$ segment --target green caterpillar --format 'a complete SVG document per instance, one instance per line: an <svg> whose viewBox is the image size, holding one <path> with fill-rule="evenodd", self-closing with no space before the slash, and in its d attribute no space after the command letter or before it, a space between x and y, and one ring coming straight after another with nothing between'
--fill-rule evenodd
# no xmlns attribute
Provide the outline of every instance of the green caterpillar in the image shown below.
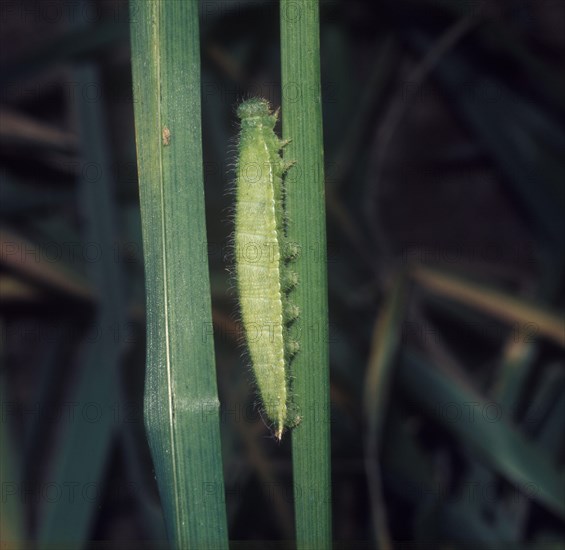
<svg viewBox="0 0 565 550"><path fill-rule="evenodd" d="M287 242L285 235L288 221L285 211L283 181L285 173L292 164L283 162L280 152L286 144L273 132L279 112L272 112L266 99L255 98L243 102L239 107L237 113L240 120L239 153L236 172L235 265L242 322L253 370L265 413L272 423L276 439L281 439L284 428L296 425L300 421L290 398L290 384L289 365L300 346L289 337L289 326L298 318L298 309L288 301L288 295L297 284L297 275L288 267L297 254L296 247Z"/></svg>

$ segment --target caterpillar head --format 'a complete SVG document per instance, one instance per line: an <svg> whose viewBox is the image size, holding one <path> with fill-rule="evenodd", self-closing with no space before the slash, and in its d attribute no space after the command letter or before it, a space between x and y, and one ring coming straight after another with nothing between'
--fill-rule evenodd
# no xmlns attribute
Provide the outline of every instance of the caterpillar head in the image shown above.
<svg viewBox="0 0 565 550"><path fill-rule="evenodd" d="M241 122L242 127L247 126L256 126L261 125L274 127L277 118L276 114L272 114L268 101L262 98L253 98L240 104L237 110L237 114Z"/></svg>

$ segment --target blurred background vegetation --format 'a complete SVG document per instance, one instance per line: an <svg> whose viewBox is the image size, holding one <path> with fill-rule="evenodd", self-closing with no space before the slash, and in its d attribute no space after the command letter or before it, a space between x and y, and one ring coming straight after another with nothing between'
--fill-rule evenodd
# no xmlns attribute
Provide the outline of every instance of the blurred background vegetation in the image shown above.
<svg viewBox="0 0 565 550"><path fill-rule="evenodd" d="M321 38L330 301L332 480L333 529L337 547L350 548L558 548L565 540L565 324L564 320L565 158L565 4L560 0L353 0L321 2ZM165 536L159 499L143 428L142 405L145 353L144 285L132 109L128 5L125 1L5 0L1 1L0 225L0 398L1 548L90 548L104 540L103 548L163 548ZM234 292L228 271L235 104L257 94L280 106L280 63L277 1L201 1L203 146L214 327L203 327L203 338L215 337L228 520L231 539L246 547L294 538L289 438L276 446L256 410L250 372L241 356Z"/></svg>

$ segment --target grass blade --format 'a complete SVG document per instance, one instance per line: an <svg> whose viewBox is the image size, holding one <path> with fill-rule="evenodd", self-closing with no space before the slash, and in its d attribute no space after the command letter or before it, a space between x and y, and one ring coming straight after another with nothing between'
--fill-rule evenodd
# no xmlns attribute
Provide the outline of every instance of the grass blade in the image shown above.
<svg viewBox="0 0 565 550"><path fill-rule="evenodd" d="M400 275L378 317L373 334L369 364L365 382L364 405L368 428L367 441L367 457L366 464L370 495L378 545L383 550L392 548L387 522L386 513L382 496L382 486L380 472L380 447L382 431L388 404L388 397L391 386L393 371L402 335L402 323L404 314L407 291L405 277Z"/></svg>
<svg viewBox="0 0 565 550"><path fill-rule="evenodd" d="M296 269L300 282L293 297L301 312L295 331L300 331L299 341L301 349L291 366L296 400L303 421L292 433L292 441L297 547L330 549L331 545L329 368L326 240L324 196L324 177L319 45L319 7L317 1L295 1L282 0L280 6L282 79L282 118L284 139L293 139L285 152L285 158L296 161L296 167L289 172L287 179L287 205L290 221L288 234L290 241L298 243L301 252L296 262Z"/></svg>
<svg viewBox="0 0 565 550"><path fill-rule="evenodd" d="M445 428L477 450L498 472L520 489L531 492L531 497L546 506L561 518L565 518L565 501L563 493L565 478L550 457L518 431L506 418L498 416L493 420L492 401L488 401L478 394L462 386L429 364L421 356L411 353L405 353L402 357L403 364L399 370L399 381L413 399L443 424ZM457 405L459 410L476 411L471 414L465 414L455 421L438 412L444 404Z"/></svg>
<svg viewBox="0 0 565 550"><path fill-rule="evenodd" d="M87 273L94 295L98 298L92 328L82 349L83 354L76 382L72 387L72 400L82 408L93 405L100 414L94 423L90 414L77 415L76 420L70 421L61 418L58 425L60 441L65 443L56 448L48 470L48 481L62 487L75 483L82 491L94 484L98 487L102 484L115 428L111 412L118 401L119 391L118 366L120 362L123 342L110 336L106 329L110 327L123 327L125 322L125 308L121 297L122 279L119 265L114 261L111 253L116 227L115 211L112 192L114 185L109 167L111 156L105 142L106 132L101 102L91 103L81 97L76 103L76 114L79 125L80 142L86 145L81 157L85 165L97 165L104 176L93 185L85 173L79 180L77 188L81 209L84 243L97 243L102 252L98 261L87 262ZM38 542L39 549L68 546L84 548L101 502L101 493L94 498L77 500L65 499L61 501L45 499L42 503ZM72 73L78 85L100 82L98 69L94 64L84 63L75 67ZM93 337L99 328L100 338Z"/></svg>
<svg viewBox="0 0 565 550"><path fill-rule="evenodd" d="M138 0L131 3L131 33L136 132L147 296L147 372L145 394L145 420L163 504L169 537L178 548L227 548L227 533L219 425L219 403L217 395L213 339L203 337L203 328L211 325L211 305L205 228L201 128L198 2L179 2Z"/></svg>
<svg viewBox="0 0 565 550"><path fill-rule="evenodd" d="M3 319L0 323L0 408L1 412L0 421L0 441L2 445L0 451L0 483L1 491L0 512L0 547L12 550L17 550L24 547L22 543L25 538L25 515L19 488L22 482L22 472L17 460L17 454L11 431L10 415L5 413L5 408L10 404L6 399L7 394L6 387L6 377L4 373L5 365L5 340L6 329Z"/></svg>
<svg viewBox="0 0 565 550"><path fill-rule="evenodd" d="M553 341L561 346L565 346L565 318L544 308L538 304L528 302L522 299L511 296L505 293L440 271L425 267L417 267L414 271L414 277L422 285L433 292L448 298L476 308L504 321L511 323L520 323L526 328Z"/></svg>
<svg viewBox="0 0 565 550"><path fill-rule="evenodd" d="M7 229L0 227L0 263L11 271L16 273L24 279L47 289L59 292L69 297L90 302L95 299L91 289L79 274L73 272L60 262L53 264L47 252L23 237Z"/></svg>

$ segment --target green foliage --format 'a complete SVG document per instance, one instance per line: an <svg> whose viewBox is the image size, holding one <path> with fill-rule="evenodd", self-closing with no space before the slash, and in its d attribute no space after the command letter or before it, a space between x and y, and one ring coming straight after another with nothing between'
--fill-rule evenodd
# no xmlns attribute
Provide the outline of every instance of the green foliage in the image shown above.
<svg viewBox="0 0 565 550"><path fill-rule="evenodd" d="M318 2L299 3L300 17L295 17L296 2L281 0L280 7L282 84L282 116L283 138L292 140L285 150L285 158L296 162L296 166L290 169L285 183L287 213L289 217L288 238L299 246L301 252L294 264L299 283L294 294L294 300L300 311L300 319L290 328L290 335L299 334L295 339L300 341L300 352L292 363L293 390L302 423L292 432L292 448L297 548L331 548L331 528L330 453L329 364L329 344L326 243L326 225L324 195L324 167L321 100L319 19Z"/></svg>
<svg viewBox="0 0 565 550"><path fill-rule="evenodd" d="M200 84L199 27L197 2L148 2L141 0L132 4L132 54L137 144L147 299L147 374L145 392L145 418L170 539L179 548L227 548L227 531L225 510L213 339L203 337L205 327L211 325L211 307L205 231L200 107Z"/></svg>
<svg viewBox="0 0 565 550"><path fill-rule="evenodd" d="M330 547L329 429L331 425L333 536L345 546L374 537L383 549L401 539L419 547L450 548L562 548L564 419L563 320L563 101L558 2L499 3L495 9L443 0L383 2L321 2L318 48L317 2L284 2L249 1L200 3L201 34L195 31L196 3L132 1L141 187L148 290L149 358L166 367L151 370L146 395L167 386L165 342L170 342L171 384L181 403L162 393L148 407L149 432L156 458L153 470L141 416L145 363L143 266L132 115L127 18L107 4L90 25L34 25L43 11L5 10L8 21L26 20L1 35L9 64L3 67L0 274L3 332L2 404L29 412L1 417L0 471L3 482L41 487L80 485L73 502L11 493L1 504L1 539L36 539L39 547L87 547L89 539L154 538L151 547L164 548L162 506L172 538L198 536L198 545L227 546L226 522L232 539L298 539L299 546ZM298 163L289 172L289 229L302 248L296 258L300 317L290 336L302 344L292 371L304 423L276 445L260 417L236 343L240 329L229 314L235 310L235 292L230 293L223 248L232 227L224 214L234 201L224 192L233 182L232 155L226 155L236 122L234 108L244 98L262 95L278 106L282 89L283 136L293 139L284 157ZM54 246L101 244L103 262L46 259ZM45 421L44 411L78 402L76 423ZM103 419L91 424L80 417L88 402L103 407ZM225 494L221 477L215 373L219 388ZM88 162L103 167L103 179L89 182L82 171ZM320 99L323 105L326 185L322 185ZM331 339L325 323L326 271L329 275ZM135 493L116 501L116 487L134 482ZM115 425L115 413L134 403L133 416ZM207 239L203 223L202 160L205 168ZM279 82L279 22L282 26L283 82ZM85 326L93 323L107 332L97 340ZM292 498L291 441L294 456L296 500ZM82 499L82 489L95 485L97 498ZM327 343L331 349L331 384L327 376ZM196 90L203 89L202 124ZM193 408L203 406L207 414L199 419ZM329 388L333 415L327 416ZM326 258L325 228L331 254Z"/></svg>

